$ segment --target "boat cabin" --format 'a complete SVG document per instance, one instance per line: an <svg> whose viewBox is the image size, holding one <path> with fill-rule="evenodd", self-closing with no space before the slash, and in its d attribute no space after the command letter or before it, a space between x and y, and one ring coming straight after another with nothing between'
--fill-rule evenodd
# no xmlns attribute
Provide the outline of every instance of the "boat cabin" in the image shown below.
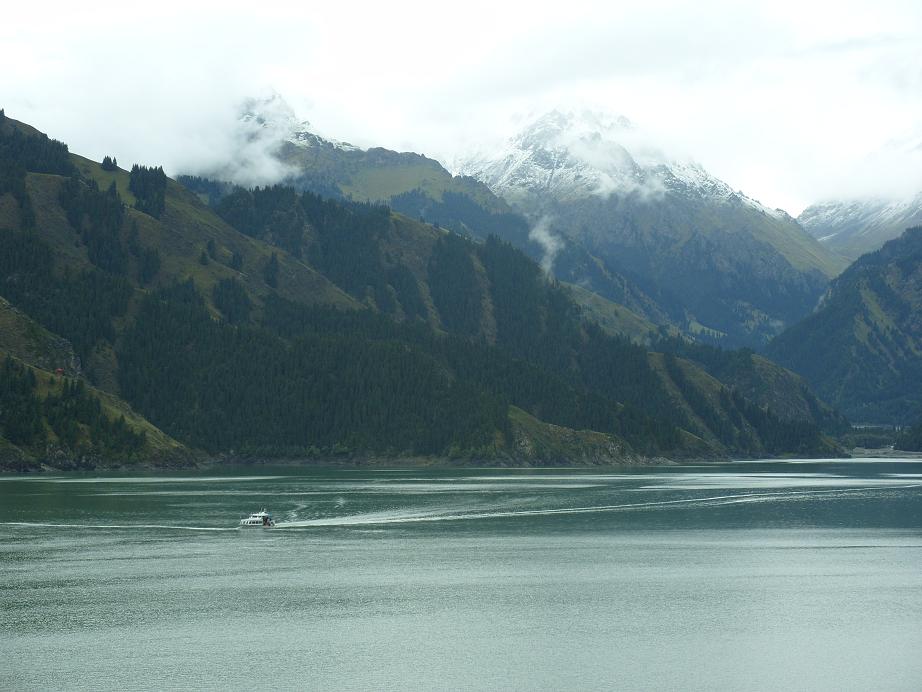
<svg viewBox="0 0 922 692"><path fill-rule="evenodd" d="M248 517L241 519L240 524L242 526L254 526L271 527L275 525L272 516L264 508L262 511L250 514Z"/></svg>

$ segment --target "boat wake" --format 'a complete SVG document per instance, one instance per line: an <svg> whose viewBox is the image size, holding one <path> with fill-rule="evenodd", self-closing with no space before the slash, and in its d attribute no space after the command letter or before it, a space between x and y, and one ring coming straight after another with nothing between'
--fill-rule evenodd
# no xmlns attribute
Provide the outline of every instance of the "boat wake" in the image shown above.
<svg viewBox="0 0 922 692"><path fill-rule="evenodd" d="M531 508L489 507L477 509L442 506L426 510L410 508L357 514L298 519L297 511L305 508L304 503L286 513L286 520L276 522L272 530L310 529L324 527L346 527L505 519L662 510L685 508L700 508L757 503L802 501L828 497L832 499L839 496L874 493L884 493L922 487L922 483L898 483L887 487L876 485L854 487L737 493L665 500L584 506ZM0 522L0 526L42 528L98 530L152 530L198 532L232 532L240 530L241 526L196 526L161 524L96 524L9 521ZM347 503L336 502L336 507L344 507Z"/></svg>
<svg viewBox="0 0 922 692"><path fill-rule="evenodd" d="M90 529L160 529L182 531L214 532L233 531L238 531L240 527L209 527L151 524L70 524L35 522L0 522L0 526L15 526L24 527L47 528Z"/></svg>
<svg viewBox="0 0 922 692"><path fill-rule="evenodd" d="M900 485L884 488L878 486L757 493L748 493L644 502L577 507L511 510L492 510L452 513L443 511L431 512L378 513L278 522L275 529L295 529L319 527L417 523L568 515L654 510L660 508L689 506L696 507L712 507L738 504L804 500L829 495L853 494L861 492L898 490L922 487L922 483Z"/></svg>

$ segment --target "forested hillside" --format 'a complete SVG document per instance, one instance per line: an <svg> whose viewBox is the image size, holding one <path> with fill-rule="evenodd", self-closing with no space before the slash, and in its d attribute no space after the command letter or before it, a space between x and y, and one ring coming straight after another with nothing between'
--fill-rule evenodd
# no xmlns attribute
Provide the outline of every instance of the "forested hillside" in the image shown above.
<svg viewBox="0 0 922 692"><path fill-rule="evenodd" d="M0 203L0 295L51 334L72 344L80 377L123 400L155 425L184 444L214 454L340 458L430 456L508 463L569 461L548 438L573 439L572 430L592 430L602 437L581 438L597 462L614 463L642 455L819 454L833 451L812 415L793 421L720 382L693 362L671 355L663 362L626 338L605 333L529 257L494 236L479 244L393 212L386 206L337 200L280 186L249 190L224 188L205 203L149 165L122 171L111 161L104 167L68 153L65 147L7 118L0 126L5 188ZM90 442L110 455L129 454L105 441L109 424L97 419L79 420ZM28 371L13 363L8 378L20 398L30 385ZM90 388L67 380L60 396L81 398ZM213 182L186 181L199 194Z"/></svg>
<svg viewBox="0 0 922 692"><path fill-rule="evenodd" d="M769 356L803 375L823 398L839 408L854 421L905 425L915 422L922 413L922 308L922 227L906 230L900 238L888 242L878 251L864 255L835 280L817 311L775 339L766 350Z"/></svg>
<svg viewBox="0 0 922 692"><path fill-rule="evenodd" d="M188 463L193 457L187 450L139 417L117 400L87 385L83 379L58 376L28 366L7 355L0 366L0 467L28 471L41 461L59 468L92 468L98 465L127 465L140 462L173 465Z"/></svg>

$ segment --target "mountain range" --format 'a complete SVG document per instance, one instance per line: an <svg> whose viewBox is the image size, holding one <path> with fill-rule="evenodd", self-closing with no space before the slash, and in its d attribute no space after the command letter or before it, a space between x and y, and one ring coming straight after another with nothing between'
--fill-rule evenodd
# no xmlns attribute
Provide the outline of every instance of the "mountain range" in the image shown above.
<svg viewBox="0 0 922 692"><path fill-rule="evenodd" d="M728 345L760 345L810 311L832 277L846 264L811 237L785 211L770 209L731 187L694 162L674 159L663 153L624 117L613 118L598 113L553 111L536 118L508 141L507 148L460 161L457 170L480 180L531 219L545 219L556 249L578 243L610 273L626 276L645 291L684 331ZM574 266L558 266L558 277L591 287L605 296L604 286L596 286Z"/></svg>
<svg viewBox="0 0 922 692"><path fill-rule="evenodd" d="M801 378L748 351L729 352L645 332L653 351L616 334L625 309L551 280L537 263L494 233L476 241L377 204L292 186L246 189L199 177L173 181L161 169L90 161L0 111L0 284L4 377L0 379L0 455L6 468L189 463L197 459L291 457L363 463L376 459L435 459L504 464L631 463L655 457L838 453L825 431L841 430L844 420L814 396ZM496 209L476 206L494 221L517 217L480 182L454 177L433 166L435 178L481 191ZM394 157L369 150L361 155L386 162ZM632 327L642 332L646 323L632 318ZM591 315L609 317L603 329Z"/></svg>
<svg viewBox="0 0 922 692"><path fill-rule="evenodd" d="M501 149L462 157L451 164L456 176L431 157L376 148L364 149L315 135L278 96L246 102L241 118L251 137L264 137L287 172L286 182L299 189L356 200L384 202L401 212L480 239L495 233L528 253L559 279L609 299L651 324L725 346L759 346L811 311L831 278L844 268L846 261L813 239L785 212L768 208L731 187L694 162L668 157L627 119L586 112L551 111L531 121ZM208 172L220 179L221 170Z"/></svg>

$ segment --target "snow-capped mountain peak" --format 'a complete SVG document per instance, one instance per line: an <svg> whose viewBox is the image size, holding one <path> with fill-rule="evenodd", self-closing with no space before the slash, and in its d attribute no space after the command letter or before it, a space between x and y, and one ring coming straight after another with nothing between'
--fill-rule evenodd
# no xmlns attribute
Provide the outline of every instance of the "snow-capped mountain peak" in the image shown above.
<svg viewBox="0 0 922 692"><path fill-rule="evenodd" d="M746 204L772 216L779 216L784 213L770 209L738 192L691 160L669 156L661 150L649 135L625 117L587 110L579 111L552 110L531 120L498 151L470 155L459 160L455 166L458 173L479 179L499 194L514 202L530 196L550 196L558 200L574 200L593 196L632 195L654 198L668 193L704 197L717 201Z"/></svg>
<svg viewBox="0 0 922 692"><path fill-rule="evenodd" d="M495 191L512 198L522 194L537 193L550 193L562 198L580 197L590 194L607 194L616 190L644 191L649 183L643 167L622 143L635 130L627 118L588 111L579 112L552 110L532 120L506 143L505 148L498 152L478 153L460 159L455 166L459 173L479 178Z"/></svg>
<svg viewBox="0 0 922 692"><path fill-rule="evenodd" d="M533 120L511 139L521 147L529 149L560 147L577 141L598 142L607 140L612 141L627 132L634 130L633 124L625 117L608 115L600 112L587 110L576 112L570 111L564 112L555 109L544 114Z"/></svg>
<svg viewBox="0 0 922 692"><path fill-rule="evenodd" d="M240 107L239 121L250 128L254 133L258 132L282 139L288 139L298 132L310 129L310 122L298 119L295 112L279 93L271 92L267 96L259 97L251 97L244 100Z"/></svg>
<svg viewBox="0 0 922 692"><path fill-rule="evenodd" d="M350 143L324 137L312 131L311 123L306 120L299 120L293 109L278 92L271 92L268 96L247 98L241 105L239 120L252 138L267 139L271 141L288 142L303 147L331 146L343 150L355 150L359 149Z"/></svg>

